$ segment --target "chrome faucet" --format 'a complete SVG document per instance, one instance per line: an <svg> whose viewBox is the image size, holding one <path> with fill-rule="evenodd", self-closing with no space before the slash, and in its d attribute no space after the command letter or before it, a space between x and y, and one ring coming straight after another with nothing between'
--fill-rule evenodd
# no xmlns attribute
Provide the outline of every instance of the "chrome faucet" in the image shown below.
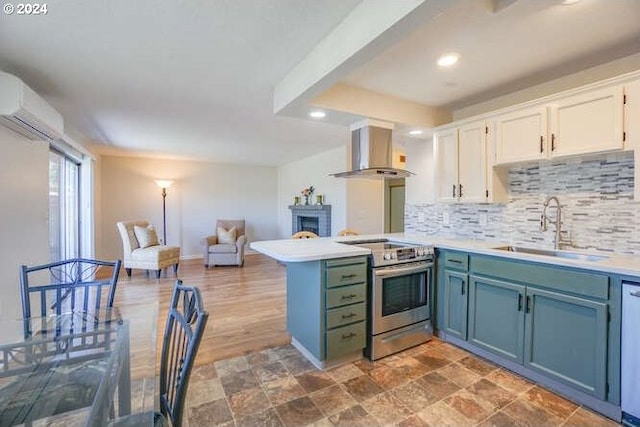
<svg viewBox="0 0 640 427"><path fill-rule="evenodd" d="M555 225L554 248L556 250L561 249L562 246L571 246L571 240L562 240L562 229L561 231L562 223L562 209L559 200L556 196L549 196L543 203L543 211L541 217L541 224L540 222L541 231L547 231L547 223L550 222ZM547 209L551 201L555 201L556 213L555 220L550 220L547 215Z"/></svg>

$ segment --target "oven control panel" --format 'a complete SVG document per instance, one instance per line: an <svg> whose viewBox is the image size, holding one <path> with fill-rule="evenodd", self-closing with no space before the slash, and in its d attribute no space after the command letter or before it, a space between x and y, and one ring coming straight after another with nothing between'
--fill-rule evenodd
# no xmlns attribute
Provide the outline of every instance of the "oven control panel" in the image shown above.
<svg viewBox="0 0 640 427"><path fill-rule="evenodd" d="M414 261L433 260L434 250L432 247L405 247L403 248L399 248L382 251L378 253L374 253L374 265L380 266L383 265L390 265Z"/></svg>

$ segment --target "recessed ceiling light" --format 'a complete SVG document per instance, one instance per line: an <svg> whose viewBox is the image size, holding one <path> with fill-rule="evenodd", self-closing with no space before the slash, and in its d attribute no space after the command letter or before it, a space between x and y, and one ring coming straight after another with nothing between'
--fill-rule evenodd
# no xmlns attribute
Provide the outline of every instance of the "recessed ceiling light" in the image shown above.
<svg viewBox="0 0 640 427"><path fill-rule="evenodd" d="M563 5L572 5L579 2L581 0L562 0L561 3Z"/></svg>
<svg viewBox="0 0 640 427"><path fill-rule="evenodd" d="M415 135L413 136L420 135L424 132L421 130L413 130L408 133L411 135Z"/></svg>
<svg viewBox="0 0 640 427"><path fill-rule="evenodd" d="M452 52L441 55L437 60L437 65L441 67L448 67L452 66L457 63L460 57L459 53Z"/></svg>
<svg viewBox="0 0 640 427"><path fill-rule="evenodd" d="M323 111L313 111L309 113L309 116L313 118L324 118L326 115L327 114Z"/></svg>

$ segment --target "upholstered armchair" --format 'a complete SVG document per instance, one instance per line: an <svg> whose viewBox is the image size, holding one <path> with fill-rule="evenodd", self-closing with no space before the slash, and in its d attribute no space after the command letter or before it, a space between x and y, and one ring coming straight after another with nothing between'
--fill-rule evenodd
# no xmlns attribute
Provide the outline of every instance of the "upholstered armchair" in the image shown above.
<svg viewBox="0 0 640 427"><path fill-rule="evenodd" d="M148 274L149 270L155 270L156 274L156 278L159 278L162 270L167 267L173 265L174 272L177 276L180 254L180 247L174 246L160 245L157 238L155 231L146 220L117 221L117 226L123 243L124 261L124 266L128 276L131 277L131 269L146 269Z"/></svg>
<svg viewBox="0 0 640 427"><path fill-rule="evenodd" d="M245 220L218 220L216 224L216 234L205 237L202 241L205 268L217 265L232 265L243 266L244 260L244 247L247 243L247 239L245 233Z"/></svg>

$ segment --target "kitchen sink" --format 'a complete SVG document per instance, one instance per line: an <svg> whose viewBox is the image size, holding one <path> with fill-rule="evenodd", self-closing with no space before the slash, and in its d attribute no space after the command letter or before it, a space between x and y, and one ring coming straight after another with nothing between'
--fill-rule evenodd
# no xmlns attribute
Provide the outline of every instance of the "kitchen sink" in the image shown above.
<svg viewBox="0 0 640 427"><path fill-rule="evenodd" d="M581 253L575 252L556 250L551 250L532 248L513 246L501 246L492 248L493 249L510 252L528 254L546 256L585 261L589 261L593 262L603 260L608 258L607 256Z"/></svg>

